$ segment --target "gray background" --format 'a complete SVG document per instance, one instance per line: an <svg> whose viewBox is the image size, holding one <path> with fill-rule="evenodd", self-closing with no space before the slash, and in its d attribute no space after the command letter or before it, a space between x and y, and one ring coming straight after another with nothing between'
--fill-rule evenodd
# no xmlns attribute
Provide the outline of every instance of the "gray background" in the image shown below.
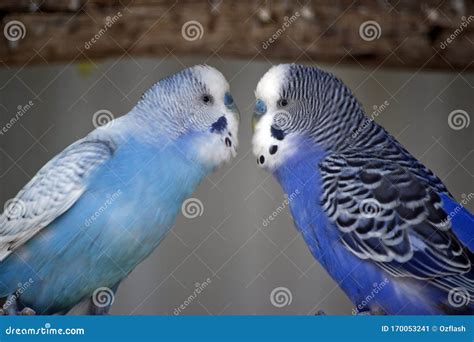
<svg viewBox="0 0 474 342"><path fill-rule="evenodd" d="M261 222L284 202L282 192L274 180L256 166L256 159L251 152L250 118L254 101L253 92L258 80L272 64L265 62L196 58L178 58L171 56L166 59L120 59L84 64L50 65L21 68L0 67L0 127L14 116L18 106L33 101L34 105L0 140L0 199L2 204L11 197L50 159L68 145L93 129L92 115L100 109L108 109L117 117L126 113L145 90L157 80L186 66L207 62L221 70L230 81L233 94L242 114L240 130L240 150L236 159L204 181L193 196L200 199L204 205L203 215L194 219L179 216L175 227L151 257L142 263L122 284L115 299L112 314L172 314L193 292L196 284L210 278L212 282L181 314L312 314L321 309L328 314L351 314L352 305L326 273L314 260L294 228L287 209L265 228ZM455 109L463 109L471 115L474 111L474 76L465 74L375 69L321 65L343 79L354 91L368 112L388 100L389 106L375 119L395 136L418 158L440 176L457 199L473 191L473 124L461 130L453 130L448 125L448 114ZM288 288L292 295L292 303L280 309L270 303L270 291L281 286ZM472 202L467 205L472 212L474 206Z"/></svg>

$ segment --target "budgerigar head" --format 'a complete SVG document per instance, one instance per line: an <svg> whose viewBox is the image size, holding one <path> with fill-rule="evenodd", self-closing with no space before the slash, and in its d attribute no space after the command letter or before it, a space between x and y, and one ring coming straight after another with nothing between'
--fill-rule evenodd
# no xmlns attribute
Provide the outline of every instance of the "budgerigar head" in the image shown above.
<svg viewBox="0 0 474 342"><path fill-rule="evenodd" d="M186 145L186 153L200 163L212 168L216 167L235 156L238 143L238 134L239 112L230 93L229 85L222 73L212 67L205 65L198 65L184 70L159 81L144 94L132 112L137 113L137 117L144 121L142 125L148 125L148 133L159 138Z"/></svg>
<svg viewBox="0 0 474 342"><path fill-rule="evenodd" d="M338 150L346 147L350 142L348 138L363 116L363 112L359 104L349 89L338 79L329 73L317 68L294 64L282 64L271 68L260 80L255 91L256 101L253 119L254 132L253 141L253 150L257 158L257 163L268 170L273 171L298 152L303 152L308 148L314 148L324 151Z"/></svg>

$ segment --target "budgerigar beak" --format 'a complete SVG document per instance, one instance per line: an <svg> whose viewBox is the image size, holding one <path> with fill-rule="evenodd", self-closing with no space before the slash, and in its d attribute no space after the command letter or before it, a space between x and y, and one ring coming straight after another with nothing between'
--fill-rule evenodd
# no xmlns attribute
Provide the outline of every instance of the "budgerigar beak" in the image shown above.
<svg viewBox="0 0 474 342"><path fill-rule="evenodd" d="M255 133L255 129L258 122L260 118L260 116L255 113L252 116L251 124L252 128L252 132Z"/></svg>
<svg viewBox="0 0 474 342"><path fill-rule="evenodd" d="M234 104L231 109L237 120L238 121L240 121L240 112L237 106L237 105Z"/></svg>
<svg viewBox="0 0 474 342"><path fill-rule="evenodd" d="M257 100L255 106L255 107L252 118L252 131L255 132L255 129L257 124L260 119L265 113L267 109L266 105L265 104L262 100L258 99Z"/></svg>

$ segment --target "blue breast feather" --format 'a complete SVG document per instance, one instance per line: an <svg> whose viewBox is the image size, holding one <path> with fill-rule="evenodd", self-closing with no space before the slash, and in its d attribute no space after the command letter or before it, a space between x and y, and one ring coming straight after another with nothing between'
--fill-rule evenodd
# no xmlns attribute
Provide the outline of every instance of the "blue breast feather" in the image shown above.
<svg viewBox="0 0 474 342"><path fill-rule="evenodd" d="M344 247L340 240L338 228L331 223L322 209L319 202L321 194L321 181L318 169L318 164L325 155L323 151L305 149L304 156L298 155L297 159L288 161L274 173L286 194L291 197L290 207L296 226L301 233L310 251L347 295L354 304L357 311L367 310L369 306L378 307L390 314L444 314L443 310L438 304L446 300L447 293L418 280L391 276L372 261L360 259ZM460 214L452 217L453 229L460 239L472 249L472 217L467 210L463 209ZM457 206L456 202L446 196L442 196L445 211L450 212Z"/></svg>
<svg viewBox="0 0 474 342"><path fill-rule="evenodd" d="M90 181L88 189L72 207L17 250L0 264L0 295L5 296L16 290L19 284L32 280L32 284L21 296L22 302L40 313L51 313L74 304L83 297L89 295L97 288L103 286L111 287L131 272L135 266L153 251L173 224L182 202L191 193L208 170L204 170L200 165L185 158L183 151L189 148L187 140L159 150L152 146L139 145L136 141L131 141L119 148L113 158L99 169Z"/></svg>

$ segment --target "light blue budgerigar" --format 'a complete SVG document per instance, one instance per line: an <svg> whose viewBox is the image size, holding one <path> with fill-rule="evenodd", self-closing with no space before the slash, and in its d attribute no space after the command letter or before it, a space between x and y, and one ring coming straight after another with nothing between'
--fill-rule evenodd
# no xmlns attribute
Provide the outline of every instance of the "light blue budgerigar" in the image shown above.
<svg viewBox="0 0 474 342"><path fill-rule="evenodd" d="M365 116L363 109L351 92L338 78L318 68L292 64L273 66L260 80L256 89L253 147L259 165L273 174L290 200L289 206L296 225L313 255L339 285L353 303L357 312L392 314L474 314L474 272L473 268L474 226L472 214L456 202L439 178L417 160L392 136L374 121Z"/></svg>
<svg viewBox="0 0 474 342"><path fill-rule="evenodd" d="M219 71L209 66L194 66L159 81L148 90L129 113L95 130L84 138L72 144L46 164L7 205L0 219L0 297L7 297L5 311L13 314L25 308L38 314L66 313L74 307L73 312L106 313L109 307L103 305L106 298L131 271L155 249L174 223L183 203L204 177L236 154L239 114L229 90L229 84Z"/></svg>

